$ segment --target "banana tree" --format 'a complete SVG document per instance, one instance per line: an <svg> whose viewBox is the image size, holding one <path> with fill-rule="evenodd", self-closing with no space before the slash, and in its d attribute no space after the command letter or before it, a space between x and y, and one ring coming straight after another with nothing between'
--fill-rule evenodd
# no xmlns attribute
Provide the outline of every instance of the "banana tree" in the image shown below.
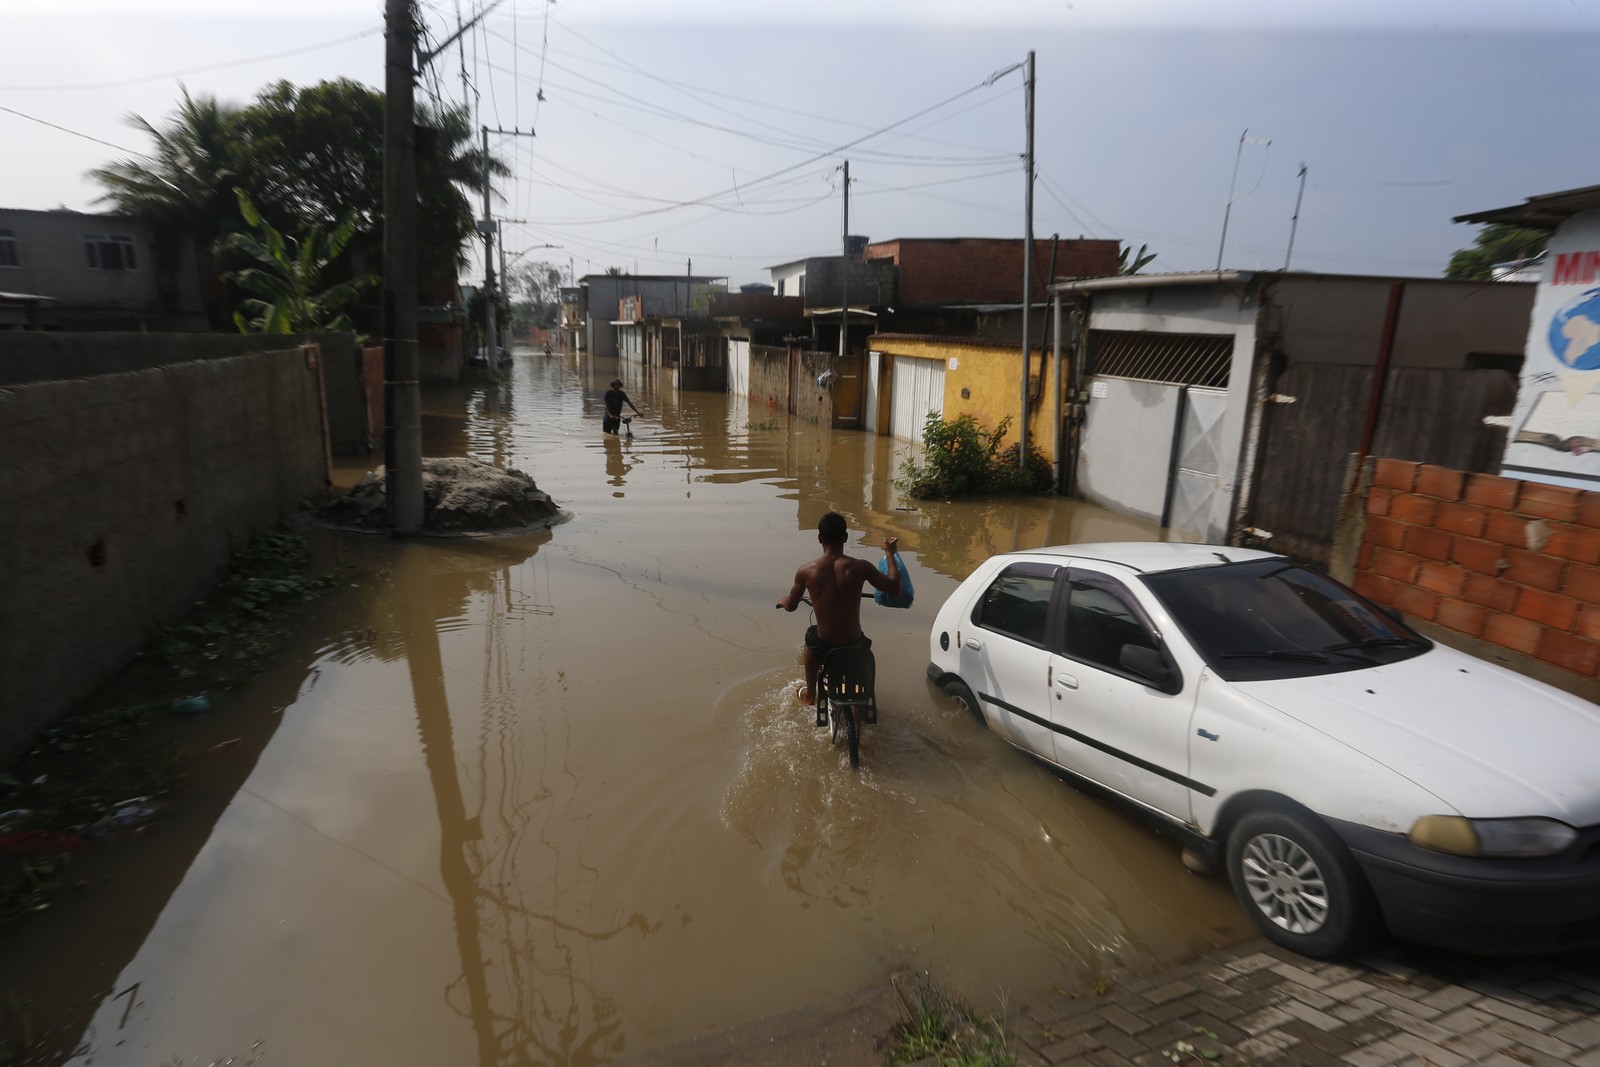
<svg viewBox="0 0 1600 1067"><path fill-rule="evenodd" d="M379 277L369 273L322 289L322 272L335 261L358 228L355 212L347 212L326 234L320 224L311 226L299 239L285 236L263 218L244 188L234 187L241 213L255 233L235 233L224 239L221 247L254 260L255 265L227 273L228 280L251 294L233 314L233 321L242 333L290 334L349 330L351 321L344 310L367 288L377 283Z"/></svg>

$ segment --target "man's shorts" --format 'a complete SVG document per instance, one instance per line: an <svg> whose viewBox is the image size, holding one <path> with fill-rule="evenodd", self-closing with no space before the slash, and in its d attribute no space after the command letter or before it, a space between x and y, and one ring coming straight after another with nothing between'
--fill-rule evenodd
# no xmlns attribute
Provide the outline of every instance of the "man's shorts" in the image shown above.
<svg viewBox="0 0 1600 1067"><path fill-rule="evenodd" d="M610 434L617 434L621 424L620 416L615 416L608 414L603 417L603 432Z"/></svg>
<svg viewBox="0 0 1600 1067"><path fill-rule="evenodd" d="M858 647L871 649L871 639L863 635L860 640L847 646L835 646L821 640L818 634L816 625L812 625L806 631L804 640L807 648L820 666L825 660L827 653L839 647Z"/></svg>

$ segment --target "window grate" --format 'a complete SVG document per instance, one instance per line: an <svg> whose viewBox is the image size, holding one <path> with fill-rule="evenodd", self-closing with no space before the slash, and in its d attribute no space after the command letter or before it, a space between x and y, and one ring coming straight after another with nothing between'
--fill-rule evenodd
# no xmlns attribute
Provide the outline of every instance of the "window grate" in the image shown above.
<svg viewBox="0 0 1600 1067"><path fill-rule="evenodd" d="M1231 335L1164 333L1137 331L1092 330L1090 334L1090 373L1158 382L1220 388L1228 386L1234 340Z"/></svg>
<svg viewBox="0 0 1600 1067"><path fill-rule="evenodd" d="M20 261L19 244L15 237L14 231L7 229L0 229L0 267L17 268L21 266Z"/></svg>

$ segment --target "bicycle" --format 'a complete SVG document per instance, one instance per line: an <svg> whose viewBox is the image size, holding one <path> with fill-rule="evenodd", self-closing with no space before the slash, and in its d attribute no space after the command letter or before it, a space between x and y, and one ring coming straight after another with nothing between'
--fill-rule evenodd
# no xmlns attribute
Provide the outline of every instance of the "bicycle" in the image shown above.
<svg viewBox="0 0 1600 1067"><path fill-rule="evenodd" d="M862 725L877 725L877 707L875 697L875 658L869 647L847 646L829 650L817 672L815 701L815 724L818 728L830 727L830 743L837 744L843 734L852 770L860 767L860 730ZM802 603L812 604L808 596L802 596ZM870 598L872 593L862 593L863 598Z"/></svg>

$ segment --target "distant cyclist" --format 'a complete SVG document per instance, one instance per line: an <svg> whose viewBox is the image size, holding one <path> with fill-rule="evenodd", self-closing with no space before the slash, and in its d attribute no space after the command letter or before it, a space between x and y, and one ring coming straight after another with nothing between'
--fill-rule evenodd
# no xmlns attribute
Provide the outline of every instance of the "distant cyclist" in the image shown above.
<svg viewBox="0 0 1600 1067"><path fill-rule="evenodd" d="M874 565L843 553L848 531L844 517L829 510L818 523L818 540L823 547L823 555L798 567L791 590L776 606L792 613L801 602L802 595L809 595L816 622L805 634L805 683L799 694L802 704L814 705L816 677L828 652L835 648L853 646L870 648L871 642L860 630L861 587L868 583L896 598L902 594L901 574L895 554L898 538L886 536L883 545L887 560L887 573L880 572Z"/></svg>
<svg viewBox="0 0 1600 1067"><path fill-rule="evenodd" d="M604 395L603 400L605 411L603 418L603 431L608 434L617 434L621 424L622 407L625 403L637 416L642 414L623 390L623 382L619 379L613 379L608 390Z"/></svg>

